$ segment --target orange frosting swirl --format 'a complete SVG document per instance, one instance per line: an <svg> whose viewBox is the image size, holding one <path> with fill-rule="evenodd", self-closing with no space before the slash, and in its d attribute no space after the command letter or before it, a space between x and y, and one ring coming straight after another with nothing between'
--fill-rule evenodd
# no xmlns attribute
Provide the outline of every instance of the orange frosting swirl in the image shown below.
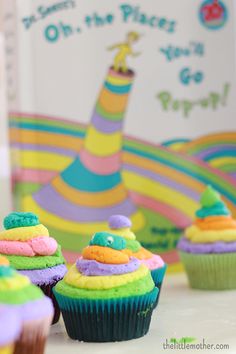
<svg viewBox="0 0 236 354"><path fill-rule="evenodd" d="M127 254L130 258L131 256L136 258L140 260L144 260L149 259L154 255L151 252L146 249L142 247L136 252L132 252L132 250L128 249L123 250L122 252Z"/></svg>
<svg viewBox="0 0 236 354"><path fill-rule="evenodd" d="M114 249L106 247L93 245L94 246L89 246L84 249L82 253L82 255L84 259L95 260L102 263L109 264L124 264L129 262L129 256L122 251L118 251Z"/></svg>
<svg viewBox="0 0 236 354"><path fill-rule="evenodd" d="M202 230L219 230L236 229L236 221L230 216L208 216L208 217L201 219L196 219L195 223L198 228Z"/></svg>
<svg viewBox="0 0 236 354"><path fill-rule="evenodd" d="M2 256L0 256L0 266L9 266L10 262L9 264L9 261L6 257Z"/></svg>

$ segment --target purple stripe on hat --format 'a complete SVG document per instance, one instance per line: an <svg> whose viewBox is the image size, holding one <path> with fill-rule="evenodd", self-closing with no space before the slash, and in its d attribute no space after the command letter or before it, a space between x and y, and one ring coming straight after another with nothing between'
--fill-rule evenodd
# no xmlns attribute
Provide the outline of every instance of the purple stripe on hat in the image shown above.
<svg viewBox="0 0 236 354"><path fill-rule="evenodd" d="M236 179L236 172L232 172L231 174L230 172L230 176Z"/></svg>
<svg viewBox="0 0 236 354"><path fill-rule="evenodd" d="M210 155L218 151L227 151L236 148L236 146L232 144L228 144L228 145L219 146L215 146L199 152L194 154L194 156L197 156L199 158L204 159Z"/></svg>
<svg viewBox="0 0 236 354"><path fill-rule="evenodd" d="M84 206L73 204L72 202L68 201L62 196L50 185L45 185L40 191L35 193L34 196L35 201L39 204L39 206L48 212L72 221L77 222L98 222L107 220L111 214L118 214L125 213L127 216L132 214L136 211L136 207L133 204L129 198L119 204L103 208L86 207Z"/></svg>
<svg viewBox="0 0 236 354"><path fill-rule="evenodd" d="M72 157L76 157L78 154L79 153L72 149L71 149L49 146L45 145L45 146L33 144L14 143L12 145L13 148L18 148L23 150L44 151L58 154Z"/></svg>
<svg viewBox="0 0 236 354"><path fill-rule="evenodd" d="M113 133L122 130L123 122L123 120L118 121L114 121L106 119L107 118L102 117L95 111L92 117L91 124L92 125L94 125L97 130L104 133Z"/></svg>

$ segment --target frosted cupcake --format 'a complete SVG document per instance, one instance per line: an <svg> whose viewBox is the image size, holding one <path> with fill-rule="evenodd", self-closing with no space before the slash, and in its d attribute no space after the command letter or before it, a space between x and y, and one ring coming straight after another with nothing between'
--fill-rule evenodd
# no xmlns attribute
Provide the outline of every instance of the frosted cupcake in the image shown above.
<svg viewBox="0 0 236 354"><path fill-rule="evenodd" d="M181 260L183 262L189 281L191 287L198 289L220 290L229 289L236 289L236 277L235 273L236 265L236 222L232 217L228 209L221 199L220 195L209 185L201 196L201 207L196 213L196 218L192 226L186 229L184 237L180 239L178 246Z"/></svg>
<svg viewBox="0 0 236 354"><path fill-rule="evenodd" d="M157 304L159 299L161 289L167 266L163 260L160 256L152 253L146 249L136 240L136 236L131 230L132 224L130 220L126 217L122 215L112 215L109 219L108 223L109 223L110 232L117 235L124 237L126 241L126 247L125 252L130 256L132 256L138 259L149 268L156 287L158 287L159 291L157 299Z"/></svg>
<svg viewBox="0 0 236 354"><path fill-rule="evenodd" d="M90 243L90 245L83 250L82 256L70 269L62 281L59 282L54 289L55 295L60 307L69 337L73 339L90 342L101 342L120 341L132 339L144 336L148 331L154 304L159 290L155 286L148 268L138 260L126 254L124 250L126 247L126 242L124 238L105 232L101 232L95 234Z"/></svg>
<svg viewBox="0 0 236 354"><path fill-rule="evenodd" d="M19 339L17 340L14 353L17 354L43 354L46 340L49 332L50 326L53 316L53 306L51 300L43 294L43 292L36 286L30 283L29 278L18 273L14 269L7 265L5 261L2 262L2 257L0 260L0 305L4 305L9 307L17 313L21 322L21 329Z"/></svg>
<svg viewBox="0 0 236 354"><path fill-rule="evenodd" d="M66 268L60 247L54 238L49 237L49 233L46 227L40 223L38 217L32 213L21 213L13 212L4 218L4 224L5 230L0 233L0 254L5 255L10 262L11 266L18 270L20 273L29 277L32 283L40 287L44 293L52 299L55 307L55 315L53 321L54 324L58 321L60 314L55 298L52 292L52 288L58 281L62 279L66 272Z"/></svg>
<svg viewBox="0 0 236 354"><path fill-rule="evenodd" d="M21 328L21 321L19 315L17 311L15 311L8 306L4 306L0 305L0 354L13 354L15 345L15 343L18 339L20 334Z"/></svg>

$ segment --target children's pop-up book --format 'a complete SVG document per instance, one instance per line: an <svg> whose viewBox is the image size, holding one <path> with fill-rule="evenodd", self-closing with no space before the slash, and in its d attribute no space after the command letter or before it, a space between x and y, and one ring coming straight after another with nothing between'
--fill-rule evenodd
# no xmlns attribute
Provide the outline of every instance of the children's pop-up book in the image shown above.
<svg viewBox="0 0 236 354"><path fill-rule="evenodd" d="M190 224L198 207L199 195L209 183L221 193L225 201L236 217L236 140L234 64L233 3L229 0L204 0L199 1L179 0L133 1L97 0L6 0L5 5L5 18L7 45L8 91L10 114L10 133L13 165L12 169L15 209L34 211L62 245L69 260L86 245L94 232L106 229L109 216L113 214L124 214L132 220L134 232L143 245L152 251L161 253L166 261L177 269L178 261L175 246L185 227Z"/></svg>

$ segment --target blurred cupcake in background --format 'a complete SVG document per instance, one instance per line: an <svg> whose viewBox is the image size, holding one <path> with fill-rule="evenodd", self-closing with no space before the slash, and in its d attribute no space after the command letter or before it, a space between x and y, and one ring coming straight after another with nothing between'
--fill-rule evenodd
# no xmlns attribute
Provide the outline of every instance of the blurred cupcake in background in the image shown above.
<svg viewBox="0 0 236 354"><path fill-rule="evenodd" d="M45 296L41 290L36 286L30 283L29 278L20 274L7 264L6 260L1 256L0 263L0 306L4 305L13 310L18 315L18 319L20 319L21 325L20 334L15 346L14 354L43 354L46 341L49 331L54 312L51 299ZM10 349L8 346L8 352Z"/></svg>
<svg viewBox="0 0 236 354"><path fill-rule="evenodd" d="M37 216L33 213L13 212L4 218L4 231L0 232L0 254L6 256L10 262L11 266L20 272L20 273L29 277L32 283L40 287L44 293L52 299L55 307L55 313L53 323L55 323L59 320L60 312L52 291L53 286L64 276L67 270L66 268L64 259L62 255L60 246L54 238L50 237L47 228L41 224Z"/></svg>
<svg viewBox="0 0 236 354"><path fill-rule="evenodd" d="M164 277L166 272L167 266L163 260L159 255L152 253L146 249L136 240L136 235L131 231L132 224L129 218L125 216L121 215L113 215L109 218L108 225L109 223L110 233L118 235L124 237L126 241L126 249L124 250L128 255L136 258L140 260L144 264L148 267L151 272L152 277L156 287L158 287L159 291L158 296L156 302L156 306L158 302Z"/></svg>
<svg viewBox="0 0 236 354"><path fill-rule="evenodd" d="M196 213L196 218L192 226L187 228L184 236L179 241L178 246L180 257L184 265L188 278L191 287L198 289L215 290L236 289L236 277L235 273L236 265L236 222L232 217L230 212L227 207L221 199L220 194L209 185L203 193L200 200L201 208Z"/></svg>
<svg viewBox="0 0 236 354"><path fill-rule="evenodd" d="M148 268L137 259L124 252L126 245L126 240L122 237L106 232L98 232L93 237L89 246L83 250L82 255L78 260L70 269L62 281L58 282L54 289L55 294L61 309L67 332L70 338L77 340L91 342L101 342L122 341L142 337L148 332L154 305L158 294L158 290L155 286Z"/></svg>

